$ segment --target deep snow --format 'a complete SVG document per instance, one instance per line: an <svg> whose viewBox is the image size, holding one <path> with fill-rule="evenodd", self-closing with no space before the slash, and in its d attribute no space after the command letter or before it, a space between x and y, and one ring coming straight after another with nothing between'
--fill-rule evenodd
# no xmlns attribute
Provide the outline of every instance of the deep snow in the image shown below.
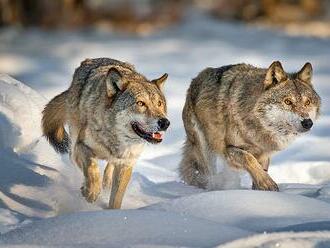
<svg viewBox="0 0 330 248"><path fill-rule="evenodd" d="M74 32L50 32L34 30L23 31L11 29L0 30L0 72L7 73L24 82L24 85L4 74L0 74L0 233L7 233L0 236L0 243L43 246L48 245L71 246L120 246L125 245L154 246L214 246L239 238L244 238L224 247L251 247L256 246L275 247L279 244L283 247L330 247L329 233L320 231L330 231L330 101L329 69L330 40L299 37L289 37L279 33L251 28L239 24L221 23L208 18L192 15L180 25L150 36L140 37L96 31ZM281 193L263 192L244 190L228 190L208 192L182 184L178 178L177 167L180 160L180 150L184 137L181 115L186 90L191 79L204 67L244 62L266 67L274 60L280 60L288 71L298 70L308 60L314 65L314 84L322 99L322 115L309 134L302 136L288 148L274 156L269 174L280 184ZM57 155L41 136L40 127L40 113L47 100L67 88L75 68L86 57L110 57L134 63L139 71L151 79L167 71L170 75L166 88L171 126L163 143L157 146L148 145L134 170L134 174L122 207L139 210L111 211L103 210L108 200L108 193L103 193L101 199L94 205L86 203L79 193L82 180L80 171L70 164L68 157ZM220 189L244 189L250 186L251 181L246 174L225 170L213 187ZM269 234L269 232L310 231L311 233L293 233ZM264 232L268 233L248 238L244 236Z"/></svg>

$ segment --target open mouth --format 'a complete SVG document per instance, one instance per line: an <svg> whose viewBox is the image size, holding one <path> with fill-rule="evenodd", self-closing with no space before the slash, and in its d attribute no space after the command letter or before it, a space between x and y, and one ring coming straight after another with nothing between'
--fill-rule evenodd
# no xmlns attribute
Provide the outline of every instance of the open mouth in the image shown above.
<svg viewBox="0 0 330 248"><path fill-rule="evenodd" d="M149 132L143 129L140 124L136 122L132 122L131 124L133 129L138 136L142 138L151 143L160 143L163 139L163 132Z"/></svg>

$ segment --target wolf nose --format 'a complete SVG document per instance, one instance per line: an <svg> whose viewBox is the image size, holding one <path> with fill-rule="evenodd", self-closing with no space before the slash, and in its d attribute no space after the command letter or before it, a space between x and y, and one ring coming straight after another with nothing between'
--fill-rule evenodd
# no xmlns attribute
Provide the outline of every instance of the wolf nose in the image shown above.
<svg viewBox="0 0 330 248"><path fill-rule="evenodd" d="M161 131L163 131L167 130L168 126L169 128L170 122L167 118L162 118L158 120L158 125Z"/></svg>
<svg viewBox="0 0 330 248"><path fill-rule="evenodd" d="M310 129L313 125L313 121L310 119L303 119L305 120L301 121L302 126L306 129Z"/></svg>

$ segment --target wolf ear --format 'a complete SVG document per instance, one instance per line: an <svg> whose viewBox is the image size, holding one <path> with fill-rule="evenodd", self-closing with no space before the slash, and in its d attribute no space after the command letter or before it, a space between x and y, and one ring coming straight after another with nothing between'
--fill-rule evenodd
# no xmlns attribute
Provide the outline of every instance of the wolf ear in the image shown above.
<svg viewBox="0 0 330 248"><path fill-rule="evenodd" d="M165 82L168 77L168 74L166 73L164 74L163 74L160 78L152 80L151 82L156 84L159 89L162 90Z"/></svg>
<svg viewBox="0 0 330 248"><path fill-rule="evenodd" d="M107 93L109 97L113 96L116 92L121 91L123 91L125 87L121 74L116 68L112 67L113 68L110 68L106 76L106 83Z"/></svg>
<svg viewBox="0 0 330 248"><path fill-rule="evenodd" d="M265 89L274 84L276 84L286 80L287 79L287 75L284 70L280 62L278 61L276 61L272 63L268 69L266 75L264 82Z"/></svg>
<svg viewBox="0 0 330 248"><path fill-rule="evenodd" d="M307 62L298 73L297 75L298 79L299 79L309 84L311 84L312 77L313 73L313 69L311 63Z"/></svg>

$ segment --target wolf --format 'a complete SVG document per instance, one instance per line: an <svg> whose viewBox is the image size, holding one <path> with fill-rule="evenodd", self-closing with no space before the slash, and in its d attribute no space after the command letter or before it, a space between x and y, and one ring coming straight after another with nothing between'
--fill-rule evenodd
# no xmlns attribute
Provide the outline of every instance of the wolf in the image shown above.
<svg viewBox="0 0 330 248"><path fill-rule="evenodd" d="M279 61L274 61L267 69L259 68L246 64L229 65L218 68L205 68L197 77L193 79L188 90L182 116L186 133L186 139L183 149L183 157L178 169L182 180L188 184L203 188L209 188L216 173L215 162L220 156L231 168L242 169L248 172L253 182L252 189L271 191L279 191L278 186L267 173L271 157L275 152L283 150L298 136L310 130L314 121L319 117L321 100L313 88L312 81L313 70L311 63L306 63L298 73L286 73Z"/></svg>
<svg viewBox="0 0 330 248"><path fill-rule="evenodd" d="M163 93L164 84L168 76L166 73L158 79L150 80L135 70L134 66L128 63L108 58L85 59L74 72L72 83L68 90L54 97L46 106L43 111L42 124L43 134L58 153L65 153L69 152L71 160L82 170L85 180L81 190L82 194L89 203L97 200L102 188L111 190L109 208L116 209L121 207L123 197L132 173L132 169L144 147L146 143L158 144L162 141L164 133L168 128L171 122L166 118L167 110L166 100ZM107 161L102 182L97 160L99 159Z"/></svg>

